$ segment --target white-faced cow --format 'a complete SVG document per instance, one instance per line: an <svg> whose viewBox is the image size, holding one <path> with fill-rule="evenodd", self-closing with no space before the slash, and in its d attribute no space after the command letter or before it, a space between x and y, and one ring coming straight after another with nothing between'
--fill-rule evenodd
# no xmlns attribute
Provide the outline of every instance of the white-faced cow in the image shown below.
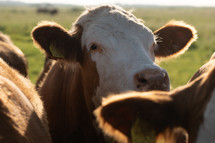
<svg viewBox="0 0 215 143"><path fill-rule="evenodd" d="M51 141L48 126L47 119L43 105L43 104L37 92L35 91L34 86L30 81L21 75L15 70L8 65L0 58L0 142L11 143L39 143L37 142L50 143Z"/></svg>
<svg viewBox="0 0 215 143"><path fill-rule="evenodd" d="M23 53L19 48L15 46L8 36L0 32L0 58L1 58L8 64L13 68L20 72L20 73L26 77L28 77L28 69L27 60Z"/></svg>
<svg viewBox="0 0 215 143"><path fill-rule="evenodd" d="M167 143L178 143L177 131L181 132L188 133L189 143L213 143L215 140L215 126L214 122L215 118L215 60L211 59L208 63L201 67L197 74L196 78L192 77L193 81L184 86L178 88L170 92L158 91L144 92L146 93L137 92L115 95L104 100L101 106L95 112L99 125L104 131L107 134L113 137L118 141L138 143L155 143L155 140ZM208 69L203 71L202 69ZM183 142L187 142L185 139Z"/></svg>
<svg viewBox="0 0 215 143"><path fill-rule="evenodd" d="M141 91L156 90L169 90L169 79L166 71L155 64L155 58L162 58L178 55L184 52L196 38L196 32L194 28L182 22L172 21L153 33L150 29L145 26L142 22L133 15L119 7L106 5L86 10L77 20L74 24L71 30L67 31L61 26L53 22L42 22L32 30L32 36L34 41L40 48L44 50L48 57L57 60L52 66L40 88L39 92L43 99L47 112L51 135L54 142L100 142L94 137L98 134L93 127L93 110L101 103L101 98L111 93L119 93L131 90Z"/></svg>

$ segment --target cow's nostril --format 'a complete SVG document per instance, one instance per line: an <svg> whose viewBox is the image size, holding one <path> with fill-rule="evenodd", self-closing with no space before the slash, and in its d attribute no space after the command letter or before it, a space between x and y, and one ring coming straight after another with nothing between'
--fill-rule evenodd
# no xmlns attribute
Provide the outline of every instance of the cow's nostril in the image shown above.
<svg viewBox="0 0 215 143"><path fill-rule="evenodd" d="M144 78L138 78L138 81L143 84L146 84L147 82L148 81Z"/></svg>
<svg viewBox="0 0 215 143"><path fill-rule="evenodd" d="M165 72L157 70L152 69L154 70L145 70L136 74L134 77L135 85L137 89L142 91L145 90L143 91L154 90L167 90L168 92L169 88L169 79L168 74L164 71Z"/></svg>
<svg viewBox="0 0 215 143"><path fill-rule="evenodd" d="M148 83L148 82L144 76L143 74L138 74L136 77L136 87L139 89L147 85Z"/></svg>

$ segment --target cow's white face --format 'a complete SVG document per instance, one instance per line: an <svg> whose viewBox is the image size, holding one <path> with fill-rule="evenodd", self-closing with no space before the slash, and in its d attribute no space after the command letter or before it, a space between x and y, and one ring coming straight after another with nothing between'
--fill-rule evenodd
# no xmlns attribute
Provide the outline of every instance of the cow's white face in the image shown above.
<svg viewBox="0 0 215 143"><path fill-rule="evenodd" d="M159 67L154 63L155 56L154 55L154 48L157 46L154 34L153 35L152 31L145 26L138 20L134 16L119 8L103 7L94 12L92 17L92 12L88 12L79 19L76 24L78 24L82 26L84 30L82 34L82 47L86 47L90 54L93 61L95 62L99 77L99 83L94 100L95 102L99 102L101 100L97 100L111 92L116 93L122 92L128 90L138 90L134 81L134 77L137 73L147 69L161 70L165 71ZM166 85L167 89L169 88L169 85Z"/></svg>
<svg viewBox="0 0 215 143"><path fill-rule="evenodd" d="M50 57L64 59L75 62L79 62L83 66L84 76L88 78L84 81L90 82L95 80L89 77L87 70L94 68L98 76L98 84L94 82L93 85L85 86L88 88L94 88L93 100L95 105L99 105L102 97L106 96L110 93L115 93L124 92L130 90L148 91L149 90L169 90L169 79L166 71L158 66L154 63L155 57L166 57L183 53L196 37L194 28L182 22L171 22L155 32L154 33L144 25L135 16L119 7L105 5L85 11L74 24L77 29L74 28L68 32L60 26L55 23L50 23L41 24L34 29L32 33L35 42L39 44L46 52ZM87 59L93 61L96 65L90 67L84 68L83 60L85 63ZM155 41L157 35L160 38L158 42ZM91 58L82 58L86 56ZM95 75L90 76L95 78Z"/></svg>

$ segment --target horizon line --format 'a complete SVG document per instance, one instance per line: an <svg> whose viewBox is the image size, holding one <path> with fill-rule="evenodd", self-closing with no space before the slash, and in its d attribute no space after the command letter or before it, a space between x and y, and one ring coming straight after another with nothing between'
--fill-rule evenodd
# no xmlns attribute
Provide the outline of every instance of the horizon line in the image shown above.
<svg viewBox="0 0 215 143"><path fill-rule="evenodd" d="M8 4L11 3L19 3L21 4L32 5L30 4L35 5L44 4L61 5L65 5L82 6L94 6L104 4L111 4L125 6L146 6L163 7L198 7L196 8L206 7L210 8L211 7L215 7L215 5L198 5L182 4L152 4L136 3L132 3L134 4L126 3L118 2L112 3L114 2L109 3L107 2L95 4L96 3L86 4L87 3L83 4L79 3L63 2L34 2L16 0L0 0L0 3L4 2L5 4L8 3Z"/></svg>

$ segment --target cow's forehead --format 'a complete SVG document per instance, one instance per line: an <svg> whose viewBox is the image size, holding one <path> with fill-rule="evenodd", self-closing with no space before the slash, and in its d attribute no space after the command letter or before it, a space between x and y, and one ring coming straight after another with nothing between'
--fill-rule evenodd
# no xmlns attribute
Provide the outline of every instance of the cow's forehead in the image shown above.
<svg viewBox="0 0 215 143"><path fill-rule="evenodd" d="M143 23L132 14L131 13L126 11L119 7L115 6L109 6L105 5L107 6L102 6L92 9L86 10L78 19L76 23L76 24L81 25L86 33L88 33L87 38L88 36L92 35L96 36L96 33L102 33L100 32L107 33L110 37L110 35L114 35L116 34L120 35L120 33L125 36L129 36L127 38L131 37L135 39L135 37L141 39L146 39L147 42L151 44L154 40L154 36L151 30L146 27ZM100 35L103 39L102 35Z"/></svg>
<svg viewBox="0 0 215 143"><path fill-rule="evenodd" d="M110 19L110 18L118 20L123 20L121 19L128 20L138 23L141 23L139 19L138 19L132 14L131 13L126 11L119 7L115 6L100 6L95 8L86 10L79 18L77 22L77 23L81 23L83 24L89 22L104 21L106 19Z"/></svg>

